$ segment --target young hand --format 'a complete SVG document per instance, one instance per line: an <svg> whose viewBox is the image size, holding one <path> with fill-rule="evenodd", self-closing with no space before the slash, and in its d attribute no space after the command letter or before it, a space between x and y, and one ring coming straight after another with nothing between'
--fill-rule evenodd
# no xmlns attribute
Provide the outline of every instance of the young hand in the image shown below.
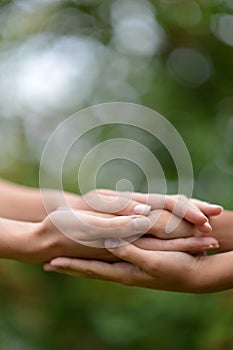
<svg viewBox="0 0 233 350"><path fill-rule="evenodd" d="M83 210L95 210L107 213L113 213L119 215L128 215L133 214L132 207L140 208L140 205L145 205L153 211L156 210L158 215L160 209L174 214L178 217L187 221L195 225L200 232L207 233L211 232L211 227L208 221L208 217L219 215L222 211L222 207L218 205L213 205L206 202L194 199L190 199L182 195L170 195L150 194L119 192L108 190L94 190L80 198L79 207ZM145 211L134 211L134 214L140 214L144 215ZM147 215L150 213L150 209L145 214ZM172 221L169 222L172 226Z"/></svg>
<svg viewBox="0 0 233 350"><path fill-rule="evenodd" d="M99 247L104 248L104 239L112 237L128 237L133 236L139 233L142 234L147 232L150 227L150 223L149 219L143 216L117 216L80 211L62 210L57 210L47 216L42 223L31 224L32 229L31 238L31 246L30 253L28 252L24 255L24 259L28 262L41 262L48 261L57 256L81 257L88 258L108 259L112 260L111 254L104 249L96 249Z"/></svg>

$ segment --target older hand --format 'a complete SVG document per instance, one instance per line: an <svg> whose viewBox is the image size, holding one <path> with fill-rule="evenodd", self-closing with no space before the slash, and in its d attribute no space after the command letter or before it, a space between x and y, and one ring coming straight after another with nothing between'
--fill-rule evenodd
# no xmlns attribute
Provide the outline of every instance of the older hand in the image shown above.
<svg viewBox="0 0 233 350"><path fill-rule="evenodd" d="M117 258L125 260L124 262L118 262L111 264L105 262L95 261L87 261L79 259L58 258L54 260L49 264L45 265L45 270L50 271L54 271L80 277L112 281L131 286L144 287L154 289L180 292L203 293L215 292L227 289L233 288L233 275L232 271L233 259L233 251L212 256L195 256L182 252L176 252L143 250L131 244L127 244L110 250ZM107 242L107 245L112 247L113 242Z"/></svg>

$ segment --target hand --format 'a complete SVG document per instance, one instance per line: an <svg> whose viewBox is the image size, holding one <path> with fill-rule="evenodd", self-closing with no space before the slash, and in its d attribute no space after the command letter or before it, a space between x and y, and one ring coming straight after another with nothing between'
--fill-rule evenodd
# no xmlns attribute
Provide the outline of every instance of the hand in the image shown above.
<svg viewBox="0 0 233 350"><path fill-rule="evenodd" d="M168 239L182 237L186 237L194 235L200 235L200 233L210 233L212 229L209 223L208 217L217 216L222 212L222 206L214 205L195 199L189 199L182 195L169 195L167 196L155 194L147 194L123 192L117 192L109 190L95 190L86 194L80 199L79 206L83 210L97 210L104 213L114 213L117 215L125 215L140 214L148 215L151 221L151 226L150 233L162 239ZM174 226L174 230L168 233L168 228ZM186 224L179 225L182 218Z"/></svg>
<svg viewBox="0 0 233 350"><path fill-rule="evenodd" d="M104 190L102 194L102 190L94 190L89 192L83 196L80 196L72 193L50 190L42 190L44 197L46 201L48 212L54 211L59 208L65 208L67 207L78 210L91 211L120 215L148 215L151 209L151 206L132 199L124 195L120 192Z"/></svg>
<svg viewBox="0 0 233 350"><path fill-rule="evenodd" d="M21 253L21 261L30 262L41 262L48 261L58 256L62 256L103 259L106 260L116 260L107 250L103 249L91 248L99 246L104 247L104 239L108 237L129 237L139 233L142 234L147 232L150 227L150 220L143 216L116 216L82 211L58 210L49 215L42 223L30 224L32 228L29 244L23 245L23 250ZM27 246L27 251L24 250Z"/></svg>
<svg viewBox="0 0 233 350"><path fill-rule="evenodd" d="M203 236L204 233L207 234L211 233L212 227L207 223L205 223L209 225L203 225L201 231L199 226L193 224L184 219L182 220L181 218L167 210L152 210L148 216L148 219L150 219L151 227L149 231L150 235L162 239L166 239L166 240L170 239L186 237L195 236Z"/></svg>
<svg viewBox="0 0 233 350"><path fill-rule="evenodd" d="M189 199L185 196L181 195L171 195L149 194L122 192L117 192L109 190L95 190L88 193L82 198L80 197L79 207L83 209L91 210L87 203L92 203L96 206L101 201L99 210L106 212L114 212L121 215L131 215L134 208L134 213L148 215L151 221L152 225L150 233L158 238L167 239L192 236L193 235L197 236L203 233L210 233L221 243L220 251L227 251L232 250L232 233L230 227L232 227L232 212L223 211L221 206L212 204L195 199ZM148 213L143 207L139 207L143 204L152 209ZM175 229L168 234L168 230L173 224ZM182 225L177 225L182 217L183 218ZM120 212L119 206L125 208ZM116 202L119 197L120 201ZM212 225L214 229L212 232ZM86 197L88 198L86 203Z"/></svg>
<svg viewBox="0 0 233 350"><path fill-rule="evenodd" d="M180 292L201 293L208 293L233 288L233 275L232 271L233 257L233 252L224 253L211 256L193 256L189 254L181 252L176 252L143 250L131 244L127 244L110 250L116 257L125 261L112 264L98 261L88 261L79 259L59 258L44 266L45 271L54 271L80 277L118 282L125 285L142 287L154 289ZM106 245L112 247L112 242L106 242ZM194 238L187 238L185 242ZM173 241L164 241L167 243Z"/></svg>
<svg viewBox="0 0 233 350"><path fill-rule="evenodd" d="M135 214L148 215L151 211L148 209L155 210L163 209L174 214L178 217L183 219L195 225L200 232L207 233L211 232L211 227L208 221L208 217L219 215L222 211L222 207L218 205L214 205L195 199L190 199L182 195L171 195L149 194L123 192L119 192L108 190L95 190L86 194L80 199L79 206L82 210L96 210L107 213L113 213L119 215L126 215ZM145 209L140 205L146 205Z"/></svg>
<svg viewBox="0 0 233 350"><path fill-rule="evenodd" d="M112 213L116 215L149 215L153 209L154 214L151 218L153 221L153 227L159 220L160 215L165 212L161 209L165 209L167 213L167 218L166 233L171 228L176 226L178 218L183 219L195 225L196 227L195 234L198 234L198 231L202 233L211 233L211 227L209 223L208 217L219 215L222 211L222 207L193 199L189 199L182 195L173 195L147 194L123 192L119 192L108 190L94 190L81 197L77 195L65 192L64 193L57 191L45 190L45 195L47 199L47 206L48 212L56 207L64 207L69 206L74 209L80 210L93 211L105 213ZM162 238L172 238L177 237L173 233ZM168 212L175 214L176 218L170 215L170 219Z"/></svg>

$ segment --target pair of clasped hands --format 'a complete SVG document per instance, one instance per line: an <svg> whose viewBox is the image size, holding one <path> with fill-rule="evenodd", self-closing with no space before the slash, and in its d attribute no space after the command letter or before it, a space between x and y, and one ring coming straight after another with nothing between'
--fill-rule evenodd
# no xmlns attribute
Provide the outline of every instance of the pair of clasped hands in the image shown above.
<svg viewBox="0 0 233 350"><path fill-rule="evenodd" d="M220 232L232 217L232 212L226 212L226 217L222 219L223 210L220 206L194 199L189 199L181 195L166 195L133 193L129 199L129 193L104 190L97 190L79 198L78 209L76 196L68 195L67 200L70 206L76 209L75 220L70 209L61 208L53 212L44 220L44 224L61 227L63 232L68 224L69 235L73 236L78 243L71 242L68 237L63 237L64 241L61 255L59 249L56 254L64 257L58 257L44 264L44 270L68 274L73 276L112 281L131 286L136 286L162 290L199 293L212 292L232 288L233 284L233 277L229 267L233 261L229 238L221 241L222 246L222 252L219 243ZM207 255L209 251L221 252L221 254ZM106 249L95 248L98 244ZM141 236L135 239L139 233Z"/></svg>

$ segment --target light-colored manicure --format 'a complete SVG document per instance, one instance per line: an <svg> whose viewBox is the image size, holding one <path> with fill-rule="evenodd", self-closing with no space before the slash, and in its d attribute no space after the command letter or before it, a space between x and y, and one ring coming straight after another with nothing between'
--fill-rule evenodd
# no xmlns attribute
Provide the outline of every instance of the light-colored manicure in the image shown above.
<svg viewBox="0 0 233 350"><path fill-rule="evenodd" d="M54 269L49 263L46 263L46 265L45 263L43 267L44 271L54 271Z"/></svg>
<svg viewBox="0 0 233 350"><path fill-rule="evenodd" d="M208 230L212 231L212 227L211 226L209 223L210 222L205 222L207 223L204 223L203 227L204 225L207 229L208 227Z"/></svg>
<svg viewBox="0 0 233 350"><path fill-rule="evenodd" d="M122 241L118 239L108 238L110 239L106 239L104 242L104 245L106 249L114 249L121 245L122 245Z"/></svg>
<svg viewBox="0 0 233 350"><path fill-rule="evenodd" d="M208 217L207 219L206 215L202 214L204 213L199 212L199 216L200 216L205 219L206 222L208 222Z"/></svg>
<svg viewBox="0 0 233 350"><path fill-rule="evenodd" d="M69 268L71 264L71 260L72 260L71 258L59 257L57 258L53 259L55 260L50 261L50 264L51 266L57 268L55 267Z"/></svg>
<svg viewBox="0 0 233 350"><path fill-rule="evenodd" d="M66 206L61 207L63 206L61 206L56 209L58 210L70 210L70 207Z"/></svg>
<svg viewBox="0 0 233 350"><path fill-rule="evenodd" d="M209 206L215 209L219 209L223 210L225 209L221 206L216 204L209 204Z"/></svg>
<svg viewBox="0 0 233 350"><path fill-rule="evenodd" d="M151 206L142 204L139 204L135 206L134 209L134 213L140 215L147 215L149 214L151 210Z"/></svg>
<svg viewBox="0 0 233 350"><path fill-rule="evenodd" d="M137 218L133 220L134 228L134 232L137 233L144 233L148 232L151 226L151 223L149 219L145 217L140 217L142 218Z"/></svg>
<svg viewBox="0 0 233 350"><path fill-rule="evenodd" d="M207 249L216 249L220 247L219 244L213 244L209 245Z"/></svg>

